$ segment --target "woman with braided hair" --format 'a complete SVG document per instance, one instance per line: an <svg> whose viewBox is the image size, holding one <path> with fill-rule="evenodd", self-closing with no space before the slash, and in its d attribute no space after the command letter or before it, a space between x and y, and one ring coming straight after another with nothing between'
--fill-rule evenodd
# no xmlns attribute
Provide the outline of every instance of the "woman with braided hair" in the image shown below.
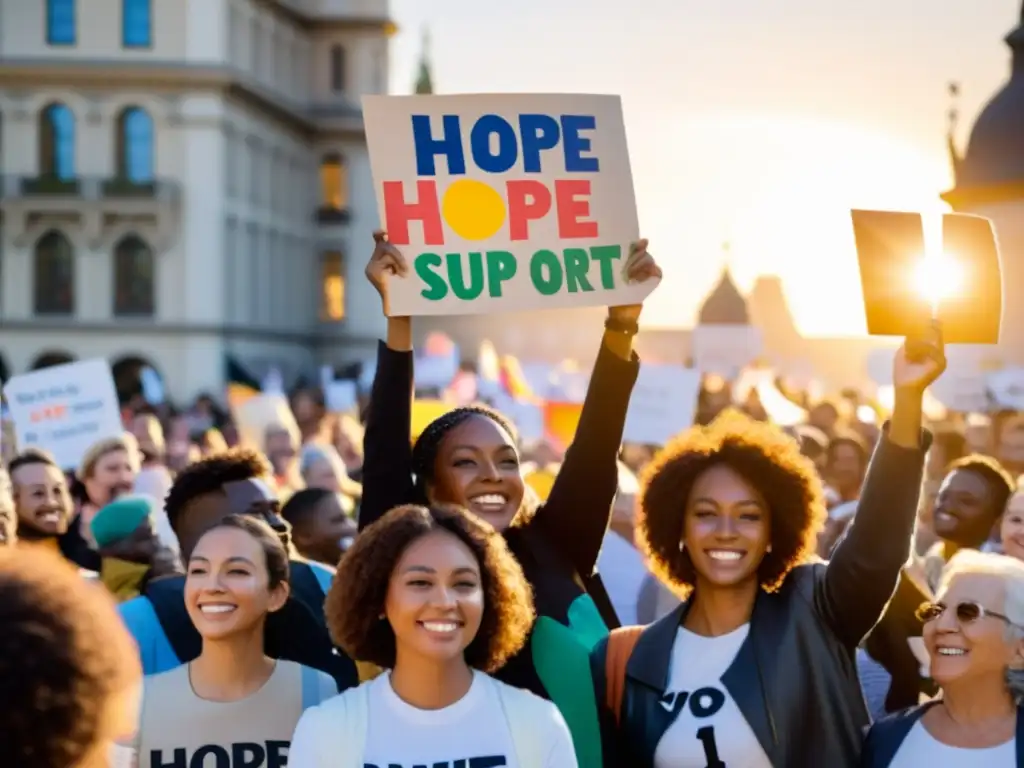
<svg viewBox="0 0 1024 768"><path fill-rule="evenodd" d="M600 765L600 736L588 660L589 651L619 622L595 571L617 486L617 459L630 397L640 366L632 346L642 305L610 307L606 327L575 436L546 502L540 506L525 490L515 429L507 419L487 408L476 406L456 409L432 422L410 447L413 366L411 317L387 317L387 341L380 345L364 440L363 501L358 522L362 530L393 508L405 504L447 503L461 506L502 532L533 590L538 617L527 643L496 675L499 680L552 700L560 709L572 732L580 766ZM365 273L381 296L384 314L388 316L388 285L390 276L408 274L408 263L382 232L376 232L376 246ZM643 239L633 245L625 266L627 279L634 282L662 277Z"/></svg>

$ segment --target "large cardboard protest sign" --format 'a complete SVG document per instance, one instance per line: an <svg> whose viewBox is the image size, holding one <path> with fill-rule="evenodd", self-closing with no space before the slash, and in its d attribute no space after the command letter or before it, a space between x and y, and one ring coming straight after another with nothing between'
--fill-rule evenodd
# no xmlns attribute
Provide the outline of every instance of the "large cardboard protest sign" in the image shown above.
<svg viewBox="0 0 1024 768"><path fill-rule="evenodd" d="M656 280L627 285L623 275L630 244L640 236L620 98L614 96L509 94L440 96L364 96L363 107L372 171L383 228L409 261L410 275L390 283L390 310L393 315L483 314L492 312L639 303L656 287Z"/></svg>
<svg viewBox="0 0 1024 768"><path fill-rule="evenodd" d="M100 358L46 368L13 377L3 386L19 448L38 447L50 452L63 469L76 469L87 449L96 441L121 435L124 431L116 390L108 363Z"/></svg>
<svg viewBox="0 0 1024 768"><path fill-rule="evenodd" d="M852 217L868 331L870 335L917 336L923 333L934 317L941 321L945 342L949 344L995 344L999 342L1003 297L999 250L991 222L986 218L965 214L943 214L941 253L926 254L924 223L920 214L908 212L852 210Z"/></svg>

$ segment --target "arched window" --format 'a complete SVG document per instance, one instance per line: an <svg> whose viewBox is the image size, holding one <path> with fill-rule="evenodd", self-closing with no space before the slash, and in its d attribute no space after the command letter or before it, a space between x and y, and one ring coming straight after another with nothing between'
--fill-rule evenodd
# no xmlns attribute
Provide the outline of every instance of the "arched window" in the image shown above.
<svg viewBox="0 0 1024 768"><path fill-rule="evenodd" d="M74 179L75 173L75 120L73 112L64 104L54 103L44 108L40 115L39 132L39 175L54 177L65 181Z"/></svg>
<svg viewBox="0 0 1024 768"><path fill-rule="evenodd" d="M74 272L74 249L67 237L59 231L51 230L45 234L37 241L34 251L34 310L36 315L73 315L75 307Z"/></svg>
<svg viewBox="0 0 1024 768"><path fill-rule="evenodd" d="M122 17L122 30L123 46L127 48L143 48L152 46L151 0L123 0Z"/></svg>
<svg viewBox="0 0 1024 768"><path fill-rule="evenodd" d="M117 243L113 255L114 303L113 312L115 316L153 316L155 307L154 255L149 245L136 235L128 235Z"/></svg>
<svg viewBox="0 0 1024 768"><path fill-rule="evenodd" d="M138 355L128 354L118 359L111 364L111 371L119 401L124 404L141 395L145 398L152 395L155 399L164 393L158 390L164 390L164 383L162 378L154 365L146 358ZM158 391L152 391L154 383ZM159 404L152 401L153 405Z"/></svg>
<svg viewBox="0 0 1024 768"><path fill-rule="evenodd" d="M134 106L130 106L121 111L117 119L116 150L117 177L136 183L149 183L153 177L154 131L152 118L144 109Z"/></svg>
<svg viewBox="0 0 1024 768"><path fill-rule="evenodd" d="M338 154L334 153L324 156L321 162L322 208L338 211L348 208L348 186L347 171L343 158Z"/></svg>
<svg viewBox="0 0 1024 768"><path fill-rule="evenodd" d="M30 366L30 370L39 370L75 362L75 357L70 353L63 351L54 350L41 353Z"/></svg>

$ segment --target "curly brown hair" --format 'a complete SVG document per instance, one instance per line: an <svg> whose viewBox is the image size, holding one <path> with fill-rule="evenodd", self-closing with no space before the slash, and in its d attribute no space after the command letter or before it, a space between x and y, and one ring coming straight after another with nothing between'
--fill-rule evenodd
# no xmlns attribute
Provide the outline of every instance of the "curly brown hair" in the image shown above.
<svg viewBox="0 0 1024 768"><path fill-rule="evenodd" d="M107 707L114 697L143 679L137 649L118 615L113 602L101 585L90 583L59 556L34 549L0 548L0 697L5 711L0 723L0 765L24 768L62 768L79 765L101 747L102 740L119 735L104 732Z"/></svg>
<svg viewBox="0 0 1024 768"><path fill-rule="evenodd" d="M822 484L812 462L801 454L799 444L775 426L753 420L737 412L726 412L708 426L695 427L677 436L664 447L643 473L637 513L638 540L655 573L682 595L688 594L695 585L696 573L688 552L680 551L686 506L694 483L710 467L725 464L739 474L763 496L771 514L770 533L771 550L766 553L758 569L759 582L766 591L777 591L793 567L809 560L815 551L817 537L827 517Z"/></svg>
<svg viewBox="0 0 1024 768"><path fill-rule="evenodd" d="M396 656L396 639L389 622L381 620L392 573L405 550L415 541L432 532L445 531L455 536L473 552L479 562L485 602L479 631L465 650L465 658L469 666L488 672L494 672L523 647L535 616L531 589L517 561L509 551L503 537L489 525L458 507L443 505L422 506L408 505L395 508L364 530L340 561L334 582L326 597L325 610L328 628L332 638L351 658L386 668L393 668Z"/></svg>

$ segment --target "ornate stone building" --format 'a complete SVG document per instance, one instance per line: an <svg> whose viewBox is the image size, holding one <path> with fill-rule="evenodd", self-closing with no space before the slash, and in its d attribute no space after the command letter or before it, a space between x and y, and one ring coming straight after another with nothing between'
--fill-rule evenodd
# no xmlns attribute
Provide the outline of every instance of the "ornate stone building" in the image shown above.
<svg viewBox="0 0 1024 768"><path fill-rule="evenodd" d="M389 39L394 29L385 0L0 0L0 378L72 358L107 357L125 389L140 365L151 365L161 376L172 399L182 402L201 391L223 392L227 359L259 376L273 365L288 381L300 371L371 357L383 326L377 296L362 276L368 234L378 222L360 106L361 94L387 92Z"/></svg>

